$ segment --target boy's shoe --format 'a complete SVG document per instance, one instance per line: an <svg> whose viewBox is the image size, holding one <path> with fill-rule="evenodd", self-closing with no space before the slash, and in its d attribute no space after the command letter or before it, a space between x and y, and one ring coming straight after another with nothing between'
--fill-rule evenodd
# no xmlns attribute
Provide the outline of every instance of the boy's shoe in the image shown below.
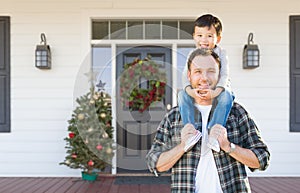
<svg viewBox="0 0 300 193"><path fill-rule="evenodd" d="M197 130L197 134L189 138L184 148L184 151L187 152L198 142L202 135L200 131Z"/></svg>
<svg viewBox="0 0 300 193"><path fill-rule="evenodd" d="M209 135L208 140L207 146L217 152L220 152L220 147L219 143L217 139L211 136L210 137Z"/></svg>

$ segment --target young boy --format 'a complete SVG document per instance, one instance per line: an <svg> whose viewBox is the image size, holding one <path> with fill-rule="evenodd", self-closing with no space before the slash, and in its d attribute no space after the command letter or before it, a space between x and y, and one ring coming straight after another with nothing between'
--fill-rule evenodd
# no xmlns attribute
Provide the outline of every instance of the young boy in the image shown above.
<svg viewBox="0 0 300 193"><path fill-rule="evenodd" d="M195 44L197 48L203 48L212 49L220 57L221 61L220 78L218 84L214 90L204 88L192 89L192 88L187 77L187 66L186 64L183 73L183 88L184 90L178 93L178 104L180 111L182 119L184 125L190 123L196 128L194 117L194 98L198 97L202 98L211 99L217 99L217 105L213 112L212 117L208 125L208 131L210 131L210 128L216 124L219 124L225 126L231 108L233 103L234 97L231 92L229 86L229 70L226 52L221 47L217 45L221 40L222 26L221 21L216 17L207 13L206 15L203 15L196 19L194 26L194 30L193 37ZM212 136L209 136L207 146L214 150L218 152L220 151L220 147L218 142L216 138Z"/></svg>

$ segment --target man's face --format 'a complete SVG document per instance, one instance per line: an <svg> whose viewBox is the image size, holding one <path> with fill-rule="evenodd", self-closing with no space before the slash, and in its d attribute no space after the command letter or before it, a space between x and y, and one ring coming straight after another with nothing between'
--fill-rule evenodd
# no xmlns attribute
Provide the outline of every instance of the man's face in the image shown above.
<svg viewBox="0 0 300 193"><path fill-rule="evenodd" d="M197 48L204 48L213 49L217 43L218 44L220 42L221 38L219 35L218 37L215 29L213 26L209 28L207 27L201 27L195 26L194 31L193 38L195 42Z"/></svg>
<svg viewBox="0 0 300 193"><path fill-rule="evenodd" d="M192 87L194 88L203 89L213 89L215 88L219 78L219 69L217 61L213 58L214 57L210 55L208 56L197 56L193 59L191 64L190 67L190 71L188 71L188 77Z"/></svg>

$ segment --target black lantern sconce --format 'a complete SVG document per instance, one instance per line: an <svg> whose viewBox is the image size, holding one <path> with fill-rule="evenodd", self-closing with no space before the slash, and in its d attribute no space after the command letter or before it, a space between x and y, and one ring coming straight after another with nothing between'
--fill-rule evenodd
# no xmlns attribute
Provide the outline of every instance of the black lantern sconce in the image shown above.
<svg viewBox="0 0 300 193"><path fill-rule="evenodd" d="M51 52L50 47L51 46L47 45L46 38L45 34L43 32L41 35L41 44L36 46L35 55L35 65L37 68L44 69L51 69Z"/></svg>
<svg viewBox="0 0 300 193"><path fill-rule="evenodd" d="M259 62L260 54L258 46L259 45L253 44L253 33L249 33L248 38L248 44L244 46L243 55L243 68L246 69L250 69L259 67Z"/></svg>

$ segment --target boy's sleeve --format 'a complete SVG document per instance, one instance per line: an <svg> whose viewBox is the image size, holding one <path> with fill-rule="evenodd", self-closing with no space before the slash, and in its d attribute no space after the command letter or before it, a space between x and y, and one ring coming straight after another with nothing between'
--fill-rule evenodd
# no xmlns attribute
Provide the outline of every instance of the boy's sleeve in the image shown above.
<svg viewBox="0 0 300 193"><path fill-rule="evenodd" d="M187 66L188 60L191 54L196 48L194 49L192 49L189 53L186 59L186 62L185 62L183 71L182 76L182 88L184 91L186 87L190 85L190 80L189 82L187 74L188 72L188 68Z"/></svg>
<svg viewBox="0 0 300 193"><path fill-rule="evenodd" d="M220 78L217 84L217 87L221 87L224 88L228 86L229 84L229 68L228 57L226 52L227 51L219 47L218 47L213 50L217 53L220 58L221 62L220 77Z"/></svg>
<svg viewBox="0 0 300 193"><path fill-rule="evenodd" d="M182 88L184 91L186 87L190 85L190 81L188 80L187 71L188 73L187 63L184 67L183 73L182 76Z"/></svg>

